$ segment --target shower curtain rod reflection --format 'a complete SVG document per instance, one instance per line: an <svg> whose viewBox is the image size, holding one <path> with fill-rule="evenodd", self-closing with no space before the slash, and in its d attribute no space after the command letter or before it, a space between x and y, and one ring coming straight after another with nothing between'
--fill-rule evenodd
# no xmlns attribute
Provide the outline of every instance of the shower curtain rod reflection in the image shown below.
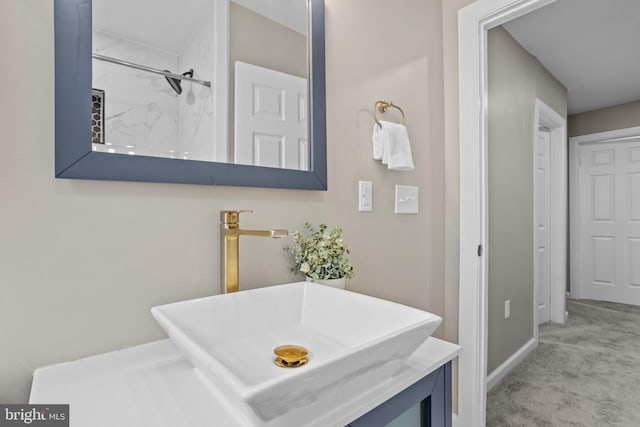
<svg viewBox="0 0 640 427"><path fill-rule="evenodd" d="M120 65L131 68L156 74L175 79L187 81L203 85L207 87L211 87L211 82L209 81L201 80L190 77L184 75L176 74L170 72L149 67L114 58L94 53L92 55L93 59Z"/></svg>

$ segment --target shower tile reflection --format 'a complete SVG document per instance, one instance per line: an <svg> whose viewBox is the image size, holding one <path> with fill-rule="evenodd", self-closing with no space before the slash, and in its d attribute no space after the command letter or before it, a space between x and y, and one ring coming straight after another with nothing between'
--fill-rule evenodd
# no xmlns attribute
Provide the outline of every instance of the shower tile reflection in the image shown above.
<svg viewBox="0 0 640 427"><path fill-rule="evenodd" d="M186 159L212 160L214 155L213 102L211 88L185 81L181 82L183 90L181 96L174 91L163 76L102 61L93 60L93 86L102 88L109 94L103 106L106 113L102 137L105 144L93 144L94 151ZM194 27L193 35L184 42L184 47L177 53L96 29L93 34L93 52L99 54L149 67L178 73L193 68L195 77L209 80L213 74L213 20L210 14L202 19L202 25Z"/></svg>

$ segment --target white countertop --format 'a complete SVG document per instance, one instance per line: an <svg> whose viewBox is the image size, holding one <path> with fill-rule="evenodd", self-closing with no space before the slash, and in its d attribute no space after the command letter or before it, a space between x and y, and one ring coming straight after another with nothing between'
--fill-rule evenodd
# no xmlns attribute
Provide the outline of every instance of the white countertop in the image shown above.
<svg viewBox="0 0 640 427"><path fill-rule="evenodd" d="M460 346L431 337L414 353L394 376L372 389L365 390L359 395L344 396L337 394L313 403L308 408L298 409L266 423L260 421L250 409L239 408L229 402L221 392L201 377L170 340L164 340L80 360L37 369L34 373L30 404L70 404L70 427L197 427L201 426L242 427L254 426L267 427L289 427L293 425L309 427L343 427L430 373L459 354Z"/></svg>

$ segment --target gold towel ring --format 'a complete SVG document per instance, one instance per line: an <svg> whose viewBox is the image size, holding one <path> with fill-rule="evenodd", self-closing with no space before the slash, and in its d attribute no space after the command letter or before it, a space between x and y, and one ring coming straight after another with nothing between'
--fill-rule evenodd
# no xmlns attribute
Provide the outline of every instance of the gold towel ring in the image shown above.
<svg viewBox="0 0 640 427"><path fill-rule="evenodd" d="M404 112L401 107L395 105L391 100L390 102L384 101L377 101L374 105L373 110L373 114L375 123L381 126L381 125L377 117L376 109L381 113L385 113L389 107L395 108L399 110L402 116L402 122L406 127L406 117Z"/></svg>

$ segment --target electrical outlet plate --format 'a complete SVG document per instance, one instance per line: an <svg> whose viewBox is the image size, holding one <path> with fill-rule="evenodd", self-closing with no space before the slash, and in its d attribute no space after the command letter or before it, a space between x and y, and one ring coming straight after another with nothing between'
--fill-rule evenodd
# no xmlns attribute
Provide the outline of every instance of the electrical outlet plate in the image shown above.
<svg viewBox="0 0 640 427"><path fill-rule="evenodd" d="M397 185L395 187L395 214L419 214L419 187L415 186Z"/></svg>
<svg viewBox="0 0 640 427"><path fill-rule="evenodd" d="M510 300L506 300L505 303L504 309L505 313L504 314L506 319L510 318Z"/></svg>
<svg viewBox="0 0 640 427"><path fill-rule="evenodd" d="M358 181L358 208L360 212L368 212L372 211L372 181Z"/></svg>

